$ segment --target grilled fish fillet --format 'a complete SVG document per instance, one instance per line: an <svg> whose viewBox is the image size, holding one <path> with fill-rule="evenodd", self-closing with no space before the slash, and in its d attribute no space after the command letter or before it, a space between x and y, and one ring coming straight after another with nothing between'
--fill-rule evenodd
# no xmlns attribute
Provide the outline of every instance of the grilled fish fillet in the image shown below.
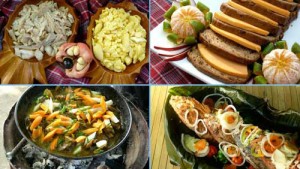
<svg viewBox="0 0 300 169"><path fill-rule="evenodd" d="M192 130L194 130L194 128L189 125L186 121L185 118L185 114L188 109L192 109L194 108L198 110L198 116L196 120L196 114L194 113L189 113L187 116L188 121L192 124L198 119L202 119L207 127L208 133L203 136L198 135L199 137L209 139L207 140L220 142L222 141L226 141L232 143L234 143L233 137L229 135L226 135L222 132L220 123L213 111L206 105L203 104L199 102L195 99L190 97L178 96L171 96L171 98L169 102L183 123Z"/></svg>

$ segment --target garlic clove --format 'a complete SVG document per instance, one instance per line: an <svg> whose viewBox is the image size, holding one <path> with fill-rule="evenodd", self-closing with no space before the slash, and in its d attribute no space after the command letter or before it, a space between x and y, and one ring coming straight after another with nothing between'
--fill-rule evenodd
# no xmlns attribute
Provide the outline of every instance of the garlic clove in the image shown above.
<svg viewBox="0 0 300 169"><path fill-rule="evenodd" d="M69 47L71 48L67 49L67 54L70 56L74 56L74 52L73 47Z"/></svg>
<svg viewBox="0 0 300 169"><path fill-rule="evenodd" d="M77 63L76 66L76 70L79 71L83 70L85 66L86 65L83 65L79 63Z"/></svg>
<svg viewBox="0 0 300 169"><path fill-rule="evenodd" d="M79 54L79 50L80 50L78 46L74 46L73 49L73 54L76 56L80 55Z"/></svg>
<svg viewBox="0 0 300 169"><path fill-rule="evenodd" d="M86 65L86 63L82 57L80 57L77 59L77 63L81 64L82 65Z"/></svg>

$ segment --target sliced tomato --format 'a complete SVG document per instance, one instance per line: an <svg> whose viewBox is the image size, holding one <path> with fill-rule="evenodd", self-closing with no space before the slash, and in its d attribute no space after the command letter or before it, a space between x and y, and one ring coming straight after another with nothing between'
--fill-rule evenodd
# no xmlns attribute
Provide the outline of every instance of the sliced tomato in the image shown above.
<svg viewBox="0 0 300 169"><path fill-rule="evenodd" d="M208 157L212 157L217 154L218 151L216 147L212 145L209 145L209 152L207 156Z"/></svg>

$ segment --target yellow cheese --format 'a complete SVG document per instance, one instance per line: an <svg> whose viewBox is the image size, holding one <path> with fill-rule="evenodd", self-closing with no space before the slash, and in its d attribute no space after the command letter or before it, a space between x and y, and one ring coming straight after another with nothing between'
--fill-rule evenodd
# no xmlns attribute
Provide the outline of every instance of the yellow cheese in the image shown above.
<svg viewBox="0 0 300 169"><path fill-rule="evenodd" d="M251 0L255 3L267 9L269 9L274 12L282 15L288 17L290 16L290 12L289 11L278 7L270 3L266 2L262 0Z"/></svg>
<svg viewBox="0 0 300 169"><path fill-rule="evenodd" d="M228 4L234 8L235 8L243 12L256 18L258 18L267 22L275 26L278 26L278 23L267 17L256 12L249 9L234 2L230 0L228 3Z"/></svg>
<svg viewBox="0 0 300 169"><path fill-rule="evenodd" d="M216 69L227 74L243 78L247 78L248 76L248 71L247 66L230 60L223 57L222 56L215 53L214 53L208 49L207 48L206 46L202 44L198 44L198 49L201 55L205 60L209 64Z"/></svg>
<svg viewBox="0 0 300 169"><path fill-rule="evenodd" d="M266 36L270 33L269 32L260 28L257 27L245 22L231 17L227 15L222 12L215 12L214 16L215 18L220 20L224 22L237 27L242 29L257 33L258 34Z"/></svg>
<svg viewBox="0 0 300 169"><path fill-rule="evenodd" d="M215 32L235 42L247 48L254 50L258 52L261 50L261 46L254 43L238 36L229 32L223 30L218 28L211 24L210 23L210 28Z"/></svg>

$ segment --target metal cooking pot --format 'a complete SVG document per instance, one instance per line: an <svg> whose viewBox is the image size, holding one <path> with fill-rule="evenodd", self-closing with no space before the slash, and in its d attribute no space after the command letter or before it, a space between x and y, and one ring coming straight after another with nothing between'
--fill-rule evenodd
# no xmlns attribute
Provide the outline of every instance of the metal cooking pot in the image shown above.
<svg viewBox="0 0 300 169"><path fill-rule="evenodd" d="M31 138L30 133L27 129L27 127L25 124L25 120L29 113L29 109L35 99L43 94L43 92L46 88L53 89L57 86L33 86L28 89L21 97L18 102L16 106L14 114L16 125L23 137L30 143L41 150L52 155L62 158L73 159L84 159L102 156L107 153L120 146L124 142L128 135L130 131L132 122L132 114L130 109L127 103L121 94L117 92L114 88L107 86L85 86L82 88L87 88L94 91L99 91L103 95L109 100L113 100L114 104L114 107L120 110L120 119L122 126L122 132L118 141L116 145L105 151L99 154L84 156L79 157L67 155L58 154L54 152L51 152L39 146L34 142L33 142Z"/></svg>

